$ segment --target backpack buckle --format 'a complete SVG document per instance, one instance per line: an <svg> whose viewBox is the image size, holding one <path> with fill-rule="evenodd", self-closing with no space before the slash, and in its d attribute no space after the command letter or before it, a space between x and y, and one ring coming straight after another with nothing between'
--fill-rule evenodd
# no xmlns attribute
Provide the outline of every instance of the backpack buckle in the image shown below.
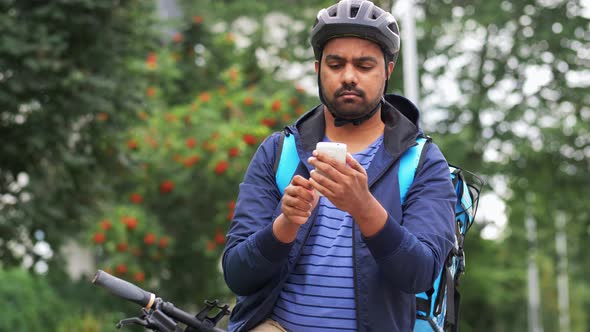
<svg viewBox="0 0 590 332"><path fill-rule="evenodd" d="M458 273L461 274L465 272L466 260L465 253L463 249L464 248L460 248L457 257L459 263L458 266Z"/></svg>

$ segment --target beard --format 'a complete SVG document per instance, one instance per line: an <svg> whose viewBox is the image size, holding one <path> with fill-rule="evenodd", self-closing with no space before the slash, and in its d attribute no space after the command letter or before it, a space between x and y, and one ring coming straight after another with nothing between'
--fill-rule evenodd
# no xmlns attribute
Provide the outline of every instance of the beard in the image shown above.
<svg viewBox="0 0 590 332"><path fill-rule="evenodd" d="M324 89L321 89L321 93L323 98L324 103L334 116L345 119L358 119L368 114L377 107L381 100L382 96L378 95L373 100L366 100L366 93L361 89L354 86L344 85L335 91L331 97L329 97L324 93ZM355 97L354 100L347 100L339 97L346 93L353 93L360 99L360 103Z"/></svg>

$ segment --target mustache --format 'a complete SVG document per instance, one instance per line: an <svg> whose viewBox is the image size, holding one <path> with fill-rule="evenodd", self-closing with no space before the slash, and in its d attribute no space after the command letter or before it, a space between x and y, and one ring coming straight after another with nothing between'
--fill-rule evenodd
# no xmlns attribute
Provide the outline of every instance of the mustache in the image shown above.
<svg viewBox="0 0 590 332"><path fill-rule="evenodd" d="M362 98L365 96L365 92L363 90L351 85L343 85L343 86L337 89L334 93L334 98L338 97L346 93L352 93L357 95Z"/></svg>

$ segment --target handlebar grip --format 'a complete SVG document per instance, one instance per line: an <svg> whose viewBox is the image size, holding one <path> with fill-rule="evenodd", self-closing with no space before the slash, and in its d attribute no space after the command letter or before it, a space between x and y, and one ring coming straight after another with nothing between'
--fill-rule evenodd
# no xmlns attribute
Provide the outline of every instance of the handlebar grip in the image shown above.
<svg viewBox="0 0 590 332"><path fill-rule="evenodd" d="M91 283L105 288L114 294L129 301L133 302L149 309L153 304L155 300L155 294L146 291L131 283L113 276L108 273L98 269Z"/></svg>

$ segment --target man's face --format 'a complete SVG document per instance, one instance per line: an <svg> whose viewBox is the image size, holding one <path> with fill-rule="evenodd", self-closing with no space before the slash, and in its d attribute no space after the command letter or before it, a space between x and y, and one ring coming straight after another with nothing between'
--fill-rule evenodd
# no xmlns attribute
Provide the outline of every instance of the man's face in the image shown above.
<svg viewBox="0 0 590 332"><path fill-rule="evenodd" d="M327 42L323 50L321 63L320 80L325 102L328 109L340 117L351 119L357 118L368 113L376 107L382 97L386 76L383 52L378 45L370 41L353 37L342 37L333 39ZM390 63L388 68L391 72L394 63ZM316 61L316 73L319 68Z"/></svg>

